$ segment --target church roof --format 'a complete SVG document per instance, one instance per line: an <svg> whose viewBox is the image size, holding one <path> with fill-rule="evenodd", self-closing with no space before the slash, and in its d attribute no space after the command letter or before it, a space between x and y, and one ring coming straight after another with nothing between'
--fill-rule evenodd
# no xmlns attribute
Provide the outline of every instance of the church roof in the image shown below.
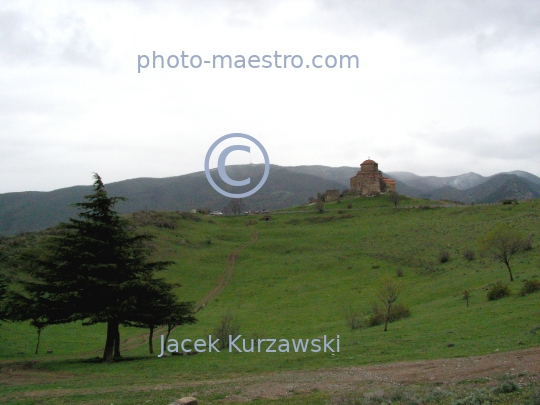
<svg viewBox="0 0 540 405"><path fill-rule="evenodd" d="M376 162L370 159L367 159L369 160L365 160L362 164L361 162L361 165L368 164L376 164Z"/></svg>

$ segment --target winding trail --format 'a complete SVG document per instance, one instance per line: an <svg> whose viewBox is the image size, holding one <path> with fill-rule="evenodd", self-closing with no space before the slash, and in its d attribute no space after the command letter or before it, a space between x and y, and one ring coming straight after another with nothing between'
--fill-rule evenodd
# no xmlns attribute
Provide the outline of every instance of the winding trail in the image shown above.
<svg viewBox="0 0 540 405"><path fill-rule="evenodd" d="M197 302L195 309L195 313L204 308L210 301L218 296L229 283L233 275L235 266L236 260L240 252L246 247L251 244L255 243L258 239L258 232L254 231L250 236L250 240L241 246L231 252L228 256L227 263L227 267L225 272L220 279L217 286L204 296L201 300Z"/></svg>

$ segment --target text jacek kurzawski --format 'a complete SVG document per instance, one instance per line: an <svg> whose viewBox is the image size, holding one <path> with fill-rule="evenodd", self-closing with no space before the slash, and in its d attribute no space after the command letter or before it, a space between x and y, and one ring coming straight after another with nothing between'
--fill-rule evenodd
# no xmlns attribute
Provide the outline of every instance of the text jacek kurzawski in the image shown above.
<svg viewBox="0 0 540 405"><path fill-rule="evenodd" d="M324 353L329 352L334 353L340 351L340 335L329 340L325 334L322 338L306 339L243 339L241 335L235 336L229 335L227 349L229 352L252 353L276 353L303 352ZM172 353L181 351L187 353L194 351L200 353L208 352L210 353L221 351L216 347L220 339L213 339L211 335L208 336L208 340L202 339L193 340L185 339L180 342L175 339L168 339L166 345L164 335L161 335L161 354L157 357L162 357L166 351ZM189 347L192 343L193 349Z"/></svg>

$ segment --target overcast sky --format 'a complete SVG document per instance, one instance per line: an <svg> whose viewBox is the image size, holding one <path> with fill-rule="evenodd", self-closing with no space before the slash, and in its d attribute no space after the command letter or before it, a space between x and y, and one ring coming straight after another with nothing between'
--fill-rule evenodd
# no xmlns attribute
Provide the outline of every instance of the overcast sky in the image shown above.
<svg viewBox="0 0 540 405"><path fill-rule="evenodd" d="M522 169L540 176L540 1L449 1L431 0L413 1L297 1L211 0L189 1L99 1L75 2L1 1L0 11L0 192L49 190L92 182L92 172L98 172L106 183L137 177L168 177L204 170L204 156L213 142L225 134L236 132L252 135L264 145L273 165L302 165L356 166L369 157L377 161L382 171L408 171L421 175L451 176L471 171L484 175ZM211 61L214 54L245 55L300 55L305 65L300 68L213 68L209 63L197 68L147 68L138 73L138 56L155 53L165 56L185 54ZM306 68L314 55L347 55L358 55L359 68ZM258 163L258 157L234 151L227 163Z"/></svg>

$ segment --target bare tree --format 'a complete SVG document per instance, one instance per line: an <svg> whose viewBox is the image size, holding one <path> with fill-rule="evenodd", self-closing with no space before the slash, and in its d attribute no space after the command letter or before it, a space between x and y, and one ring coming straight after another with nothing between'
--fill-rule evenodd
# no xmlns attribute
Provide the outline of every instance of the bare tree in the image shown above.
<svg viewBox="0 0 540 405"><path fill-rule="evenodd" d="M401 291L401 286L396 282L390 278L384 280L382 285L378 291L377 296L384 305L386 310L384 331L387 331L387 326L390 319L390 315L391 309L393 305L396 301Z"/></svg>
<svg viewBox="0 0 540 405"><path fill-rule="evenodd" d="M465 299L467 308L469 307L470 292L469 290L465 290L461 293L464 301Z"/></svg>
<svg viewBox="0 0 540 405"><path fill-rule="evenodd" d="M229 206L233 214L237 215L242 213L244 211L245 205L242 199L236 198L234 198L230 200Z"/></svg>
<svg viewBox="0 0 540 405"><path fill-rule="evenodd" d="M227 216L230 214L230 209L229 205L225 205L222 209L223 214Z"/></svg>
<svg viewBox="0 0 540 405"><path fill-rule="evenodd" d="M219 340L218 345L220 349L224 349L228 347L230 338L234 339L239 333L240 328L233 318L232 314L228 312L221 317L220 323L214 332L214 334Z"/></svg>
<svg viewBox="0 0 540 405"><path fill-rule="evenodd" d="M517 231L504 224L500 224L487 234L484 238L480 240L480 250L482 254L490 256L496 260L505 264L508 270L510 278L510 281L513 281L513 276L510 264L511 260L516 253L526 249L526 239Z"/></svg>
<svg viewBox="0 0 540 405"><path fill-rule="evenodd" d="M393 190L391 190L388 195L388 200L393 204L395 209L397 210L397 207L402 198L402 196L395 191Z"/></svg>

